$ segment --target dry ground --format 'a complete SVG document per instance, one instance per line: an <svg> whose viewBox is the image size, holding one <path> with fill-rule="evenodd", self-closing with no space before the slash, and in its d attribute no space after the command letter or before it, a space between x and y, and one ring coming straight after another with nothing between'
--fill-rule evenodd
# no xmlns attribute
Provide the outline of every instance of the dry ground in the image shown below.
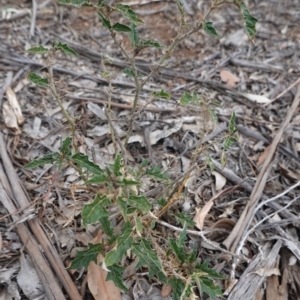
<svg viewBox="0 0 300 300"><path fill-rule="evenodd" d="M210 17L221 38L214 38L200 31L182 42L144 88L140 96L138 108L147 106L135 119L132 133L126 152L126 160L134 169L146 158L167 172L173 183L169 186L178 191L180 179L193 167L179 197L153 230L154 241L161 245L163 240L178 236L174 229L183 227L174 219L174 212L184 212L195 220L197 226L190 229L204 229L206 236L189 235L190 243L198 246L200 260L208 259L210 265L227 278L218 283L228 299L300 299L300 276L299 183L300 122L298 105L300 96L300 13L298 0L272 1L249 1L249 10L258 20L255 44L251 43L244 32L239 12L232 6L226 5L214 12ZM83 205L92 201L94 195L84 188L76 170L70 166L59 173L51 165L31 170L22 168L27 162L42 156L48 151L59 151L62 141L71 134L69 126L48 89L37 87L26 78L29 72L43 73L47 61L45 55L29 54L25 50L36 45L50 46L53 41L66 43L77 52L79 57L75 58L58 53L55 59L54 72L57 88L70 115L75 117L79 150L102 167L113 161L114 151L109 128L103 109L111 98L113 126L121 138L125 137L134 94L134 81L121 72L128 64L101 23L94 10L86 7L80 9L58 5L55 1L0 1L0 124L1 128L0 145L1 166L0 171L0 226L2 239L0 250L0 299L44 299L44 292L34 298L27 296L37 290L56 294L53 299L93 299L91 287L103 284L91 281L83 271L68 271L64 269L76 255L76 250L83 250L99 233L99 226L83 227L80 215ZM156 40L167 47L177 35L179 17L174 1L155 1L133 0L121 3L131 5L144 23L138 30L143 39ZM131 291L121 299L164 299L161 293L162 287L131 268L125 281ZM151 49L142 50L136 57L138 71L143 75L149 73L163 52ZM227 135L228 122L234 110L239 138L226 153L226 167L221 166L222 146ZM184 1L188 22L200 20L210 1L192 1ZM155 202L163 188L162 183L146 181L141 189L148 198ZM196 91L202 102L198 105L180 106L179 100L185 92ZM10 112L8 102L12 97L19 103L24 120L15 121L15 112ZM171 94L171 100L153 99L153 93L163 89ZM125 34L119 37L128 53L132 53L129 41ZM217 125L209 113L210 108L214 110L218 119ZM36 258L35 267L28 265L28 256ZM206 162L208 155L214 167L214 173ZM124 261L124 266L130 268L130 261ZM235 265L237 256L244 258ZM111 79L104 76L107 71L111 74Z"/></svg>

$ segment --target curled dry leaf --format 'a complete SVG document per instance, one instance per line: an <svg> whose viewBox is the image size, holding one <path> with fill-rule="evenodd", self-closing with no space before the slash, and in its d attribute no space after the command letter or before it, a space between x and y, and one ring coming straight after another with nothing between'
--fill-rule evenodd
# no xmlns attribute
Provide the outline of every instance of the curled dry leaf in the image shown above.
<svg viewBox="0 0 300 300"><path fill-rule="evenodd" d="M225 69L221 69L220 74L221 80L226 83L228 87L232 88L235 87L236 83L240 81L240 79L229 71Z"/></svg>
<svg viewBox="0 0 300 300"><path fill-rule="evenodd" d="M89 289L93 296L95 300L121 300L121 293L119 288L114 285L113 281L106 281L107 271L103 270L103 268L98 264L103 261L103 257L100 253L97 258L97 265L95 262L91 262L88 267L87 272L87 280ZM102 239L102 232L99 230L98 234L92 241L93 244L100 243Z"/></svg>
<svg viewBox="0 0 300 300"><path fill-rule="evenodd" d="M256 102L262 104L266 104L270 102L271 102L271 100L265 96L261 95L257 95L253 94L243 93L243 97L244 96L251 101Z"/></svg>
<svg viewBox="0 0 300 300"><path fill-rule="evenodd" d="M215 171L213 171L212 174L213 175L215 176L215 180L216 190L218 191L220 190L225 186L226 182L226 178L222 175L219 173Z"/></svg>
<svg viewBox="0 0 300 300"><path fill-rule="evenodd" d="M17 119L19 125L22 125L24 122L24 117L23 117L21 109L15 93L14 92L9 86L6 90L6 93L7 99L9 103L12 108Z"/></svg>
<svg viewBox="0 0 300 300"><path fill-rule="evenodd" d="M7 127L13 129L15 134L20 135L21 133L21 131L18 125L17 119L15 114L12 108L7 101L3 103L2 111L4 122Z"/></svg>

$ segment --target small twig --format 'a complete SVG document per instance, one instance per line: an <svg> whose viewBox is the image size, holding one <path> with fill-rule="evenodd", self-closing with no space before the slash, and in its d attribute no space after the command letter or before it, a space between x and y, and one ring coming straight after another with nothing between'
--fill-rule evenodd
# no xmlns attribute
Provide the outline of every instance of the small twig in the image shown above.
<svg viewBox="0 0 300 300"><path fill-rule="evenodd" d="M37 4L36 0L32 0L32 16L31 21L30 32L30 36L33 37L34 35L34 34L36 23L37 8Z"/></svg>

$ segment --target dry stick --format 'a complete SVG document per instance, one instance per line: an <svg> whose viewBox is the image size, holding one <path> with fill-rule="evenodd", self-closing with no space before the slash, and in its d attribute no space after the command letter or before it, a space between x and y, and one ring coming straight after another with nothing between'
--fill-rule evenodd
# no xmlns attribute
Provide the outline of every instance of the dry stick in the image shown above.
<svg viewBox="0 0 300 300"><path fill-rule="evenodd" d="M38 240L40 244L44 251L45 256L46 256L59 279L72 300L80 300L82 299L75 285L62 262L60 257L56 251L53 247L45 233L42 229L38 219L34 219L27 221L34 235ZM19 178L15 170L7 153L4 140L1 131L0 134L0 153L5 171L9 180L9 182L13 183L11 187L13 194L15 198L18 202L19 207L25 207L29 205L29 201L24 192L19 181Z"/></svg>
<svg viewBox="0 0 300 300"><path fill-rule="evenodd" d="M57 282L52 272L39 248L38 244L24 223L19 223L16 227L17 232L28 253L30 256L35 268L44 287L46 295L49 300L65 300L65 298L58 283ZM11 191L11 187L5 175L1 163L0 165L0 201L11 215L13 220L16 222L20 219L15 213L17 209L13 203L12 198Z"/></svg>
<svg viewBox="0 0 300 300"><path fill-rule="evenodd" d="M269 102L263 105L264 106L266 106L272 103L281 97L294 87L298 84L300 83L300 77L286 89L281 93L274 98Z"/></svg>
<svg viewBox="0 0 300 300"><path fill-rule="evenodd" d="M233 230L227 238L223 243L231 252L234 252L237 246L245 232L250 220L252 213L262 194L266 183L267 178L266 173L268 169L278 145L285 129L289 123L293 115L299 104L300 100L300 83L297 88L297 92L292 105L287 114L285 120L284 120L271 145L269 152L269 154L264 162L260 173L258 177L255 185L251 194L249 203L246 206L242 214L238 221Z"/></svg>

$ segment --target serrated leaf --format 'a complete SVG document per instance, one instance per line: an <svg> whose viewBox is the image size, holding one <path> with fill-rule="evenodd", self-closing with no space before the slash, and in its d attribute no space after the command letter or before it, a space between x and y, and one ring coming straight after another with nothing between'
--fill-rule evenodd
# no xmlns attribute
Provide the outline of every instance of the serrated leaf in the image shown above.
<svg viewBox="0 0 300 300"><path fill-rule="evenodd" d="M215 167L213 162L210 156L208 155L206 155L206 160L210 168L211 172L215 171L214 170L214 166Z"/></svg>
<svg viewBox="0 0 300 300"><path fill-rule="evenodd" d="M218 35L214 27L213 26L212 22L203 22L203 28L205 32L215 37L218 37Z"/></svg>
<svg viewBox="0 0 300 300"><path fill-rule="evenodd" d="M169 244L172 251L176 256L178 260L182 263L184 263L185 259L185 254L183 250L183 247L180 247L175 239L169 239Z"/></svg>
<svg viewBox="0 0 300 300"><path fill-rule="evenodd" d="M178 241L178 246L183 248L184 246L184 244L187 238L186 232L187 228L187 224L185 222L183 230L180 234Z"/></svg>
<svg viewBox="0 0 300 300"><path fill-rule="evenodd" d="M208 266L209 263L206 259L202 264L198 263L196 264L195 269L199 271L205 272L210 278L219 279L223 279L224 277L218 273L218 272Z"/></svg>
<svg viewBox="0 0 300 300"><path fill-rule="evenodd" d="M167 179L168 177L166 172L162 172L159 166L157 165L156 165L148 170L147 169L145 174L153 176L160 179Z"/></svg>
<svg viewBox="0 0 300 300"><path fill-rule="evenodd" d="M66 5L71 5L76 7L80 7L85 4L90 5L90 0L57 0L58 2L58 3Z"/></svg>
<svg viewBox="0 0 300 300"><path fill-rule="evenodd" d="M143 228L143 224L140 218L135 217L134 219L135 221L136 226L136 230L140 233L142 233Z"/></svg>
<svg viewBox="0 0 300 300"><path fill-rule="evenodd" d="M184 225L185 222L189 227L194 227L195 225L195 223L190 216L189 216L184 213L178 213L174 215L176 216L175 217L178 223L179 221L183 227Z"/></svg>
<svg viewBox="0 0 300 300"><path fill-rule="evenodd" d="M138 196L131 195L128 199L128 204L139 209L144 214L145 214L149 212L151 208L151 204L145 196Z"/></svg>
<svg viewBox="0 0 300 300"><path fill-rule="evenodd" d="M228 130L230 133L234 133L236 130L235 122L236 118L235 112L233 111L231 115L230 122L229 120Z"/></svg>
<svg viewBox="0 0 300 300"><path fill-rule="evenodd" d="M161 90L159 93L155 93L153 94L154 98L163 98L170 99L171 96L170 93L166 92L162 89Z"/></svg>
<svg viewBox="0 0 300 300"><path fill-rule="evenodd" d="M94 174L101 175L103 174L103 170L97 165L89 160L87 156L77 153L71 157L71 159L74 163L78 165L82 168L85 168L90 172Z"/></svg>
<svg viewBox="0 0 300 300"><path fill-rule="evenodd" d="M63 142L60 151L64 156L68 158L69 157L70 157L72 153L71 149L72 139L69 137L67 137Z"/></svg>
<svg viewBox="0 0 300 300"><path fill-rule="evenodd" d="M109 271L111 271L107 273L106 281L112 280L116 286L123 290L123 291L128 292L128 290L126 286L125 286L123 282L122 275L125 269L125 267L121 267L117 265L112 265L114 266L110 266Z"/></svg>
<svg viewBox="0 0 300 300"><path fill-rule="evenodd" d="M210 279L206 277L200 276L198 276L195 272L195 276L193 276L198 287L200 294L201 298L204 292L205 293L212 299L213 299L218 296L222 296L222 291L218 286L214 284L213 280Z"/></svg>
<svg viewBox="0 0 300 300"><path fill-rule="evenodd" d="M48 86L48 79L46 78L44 78L34 73L29 73L28 78L30 81L42 87L46 86L47 84Z"/></svg>
<svg viewBox="0 0 300 300"><path fill-rule="evenodd" d="M164 207L168 202L165 200L167 199L161 198L157 200L157 204L162 207Z"/></svg>
<svg viewBox="0 0 300 300"><path fill-rule="evenodd" d="M193 101L194 100L193 96L186 92L185 91L181 99L180 100L180 104L182 105L186 105Z"/></svg>
<svg viewBox="0 0 300 300"><path fill-rule="evenodd" d="M121 169L123 166L121 162L122 157L120 156L122 155L118 154L117 155L115 159L113 166L112 164L112 168L113 174L117 177L122 175L121 170Z"/></svg>
<svg viewBox="0 0 300 300"><path fill-rule="evenodd" d="M102 24L104 27L110 29L111 27L110 21L103 16L99 11L98 13L99 17L101 18Z"/></svg>
<svg viewBox="0 0 300 300"><path fill-rule="evenodd" d="M163 46L157 42L156 41L148 40L146 41L142 41L139 46L140 48L149 47L154 47L159 49L164 47Z"/></svg>
<svg viewBox="0 0 300 300"><path fill-rule="evenodd" d="M133 48L137 48L139 45L140 41L136 27L137 26L133 23L132 22L130 26L131 30L131 33L130 31L129 37L131 41L131 45Z"/></svg>
<svg viewBox="0 0 300 300"><path fill-rule="evenodd" d="M78 57L77 53L66 44L61 44L63 43L59 42L56 44L55 42L55 48L63 51L65 54L70 55L77 57Z"/></svg>
<svg viewBox="0 0 300 300"><path fill-rule="evenodd" d="M218 118L215 110L210 108L208 109L211 116L215 124L218 124Z"/></svg>
<svg viewBox="0 0 300 300"><path fill-rule="evenodd" d="M244 21L244 24L246 31L250 38L253 38L256 34L256 23L259 21L249 13L244 2L242 2L238 4L242 12Z"/></svg>
<svg viewBox="0 0 300 300"><path fill-rule="evenodd" d="M143 24L143 21L137 17L135 12L132 10L130 6L121 4L118 4L116 7L116 9L120 11L124 17L128 18L131 22L131 23L136 24Z"/></svg>
<svg viewBox="0 0 300 300"><path fill-rule="evenodd" d="M121 72L129 76L130 77L135 77L135 76L134 72L130 69L126 69L128 68L125 69Z"/></svg>
<svg viewBox="0 0 300 300"><path fill-rule="evenodd" d="M141 164L141 168L142 168L146 167L149 163L149 160L148 159L144 159Z"/></svg>
<svg viewBox="0 0 300 300"><path fill-rule="evenodd" d="M111 221L110 223L108 216L103 216L105 217L100 217L99 219L101 226L102 231L109 237L110 237L110 238L114 236L114 231L111 225Z"/></svg>
<svg viewBox="0 0 300 300"><path fill-rule="evenodd" d="M158 258L157 254L152 250L150 244L147 240L143 239L138 243L133 243L132 246L132 251L139 259L139 261L136 267L137 269L141 267L142 266L147 266L149 270L149 279L153 278L153 276L157 276L157 277L161 282L166 283L167 279L163 271L161 263Z"/></svg>
<svg viewBox="0 0 300 300"><path fill-rule="evenodd" d="M89 224L93 224L99 221L101 219L100 218L109 216L109 215L108 211L104 208L111 204L110 199L105 195L103 195L97 194L93 202L84 206L82 212L82 216L83 224L85 227Z"/></svg>
<svg viewBox="0 0 300 300"><path fill-rule="evenodd" d="M25 51L32 53L45 53L49 51L49 49L44 47L40 45L41 46L36 46L31 48Z"/></svg>
<svg viewBox="0 0 300 300"><path fill-rule="evenodd" d="M169 284L172 288L172 299L175 300L179 300L184 299L186 298L182 298L182 296L186 296L187 298L188 294L186 292L185 295L182 295L185 289L185 284L182 280L175 277L172 277L168 282L168 286ZM189 288L188 290L190 290Z"/></svg>
<svg viewBox="0 0 300 300"><path fill-rule="evenodd" d="M105 174L100 174L102 175L98 175L93 177L87 181L87 184L98 184L107 183L111 182L111 179Z"/></svg>
<svg viewBox="0 0 300 300"><path fill-rule="evenodd" d="M120 262L121 261L123 256L126 252L126 251L130 249L133 241L133 239L131 236L132 232L132 228L128 228L124 230L123 234L116 239L116 246L110 251L106 254L104 261L105 261L105 265L108 267Z"/></svg>
<svg viewBox="0 0 300 300"><path fill-rule="evenodd" d="M125 25L118 23L117 23L113 25L112 28L114 30L118 32L130 32L132 31L131 28Z"/></svg>
<svg viewBox="0 0 300 300"><path fill-rule="evenodd" d="M229 149L231 147L234 142L234 140L229 136L228 138L227 136L224 142L223 147L225 151Z"/></svg>
<svg viewBox="0 0 300 300"><path fill-rule="evenodd" d="M35 168L39 166L44 166L46 164L51 164L56 161L59 160L59 154L57 153L47 153L45 156L39 159L37 159L31 162L24 166L25 169L30 169Z"/></svg>
<svg viewBox="0 0 300 300"><path fill-rule="evenodd" d="M95 261L93 262L97 263L97 257L99 253L103 253L104 247L102 244L90 244L89 242L88 247L90 247L86 250L82 251L77 251L77 257L72 261L70 267L69 265L68 269L78 269L83 267L86 269L91 261Z"/></svg>
<svg viewBox="0 0 300 300"><path fill-rule="evenodd" d="M127 217L128 213L127 208L127 201L126 201L120 197L118 197L116 202L117 202L118 205L121 211L121 213L123 217L125 220L126 221L127 221Z"/></svg>

